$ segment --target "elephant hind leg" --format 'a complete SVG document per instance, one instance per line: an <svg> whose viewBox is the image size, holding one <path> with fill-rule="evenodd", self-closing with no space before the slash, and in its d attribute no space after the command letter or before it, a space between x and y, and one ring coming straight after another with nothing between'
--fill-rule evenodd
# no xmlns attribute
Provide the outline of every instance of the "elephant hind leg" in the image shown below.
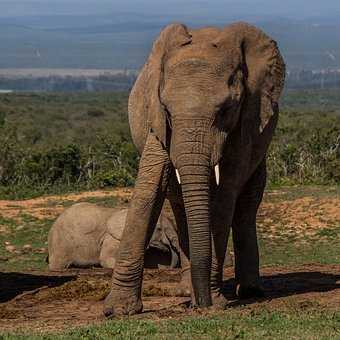
<svg viewBox="0 0 340 340"><path fill-rule="evenodd" d="M169 186L168 199L166 201L165 208L172 211L174 216L175 222L175 227L178 237L178 242L181 271L181 280L176 290L176 294L182 296L191 296L192 301L194 305L194 297L191 280L190 262L188 229L186 217L185 209L180 186L177 183L176 177L174 173L170 180ZM168 201L171 203L169 207Z"/></svg>
<svg viewBox="0 0 340 340"><path fill-rule="evenodd" d="M236 288L236 294L241 298L259 297L263 296L263 290L260 282L259 267L259 255L256 230L256 217L259 205L261 203L266 182L266 161L264 159L253 174L246 184L243 190L237 200L232 226L233 241L235 256L235 277L237 285Z"/></svg>
<svg viewBox="0 0 340 340"><path fill-rule="evenodd" d="M212 253L213 251L211 274L211 287L214 307L218 309L226 309L228 302L223 290L223 271L226 258L227 246L235 203L235 195L233 191L226 193L224 189L215 194L213 201L212 220Z"/></svg>

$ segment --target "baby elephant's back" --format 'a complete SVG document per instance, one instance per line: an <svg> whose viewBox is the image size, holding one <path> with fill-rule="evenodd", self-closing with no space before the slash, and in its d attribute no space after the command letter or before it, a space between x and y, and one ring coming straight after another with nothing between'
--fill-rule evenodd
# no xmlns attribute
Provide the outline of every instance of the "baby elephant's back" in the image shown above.
<svg viewBox="0 0 340 340"><path fill-rule="evenodd" d="M106 221L114 210L108 208L100 207L94 204L86 203L80 203L74 205L63 212L53 225L49 233L48 241L49 253L49 265L50 269L59 270L64 269L72 265L81 266L95 265L99 263L100 241L105 233L106 229Z"/></svg>

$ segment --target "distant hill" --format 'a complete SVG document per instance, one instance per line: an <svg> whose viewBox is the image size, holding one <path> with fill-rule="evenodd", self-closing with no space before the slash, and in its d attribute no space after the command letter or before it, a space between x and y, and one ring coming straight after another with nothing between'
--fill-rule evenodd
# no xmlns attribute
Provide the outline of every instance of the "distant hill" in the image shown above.
<svg viewBox="0 0 340 340"><path fill-rule="evenodd" d="M6 6L7 0L0 4L0 68L71 68L94 69L138 69L144 62L153 40L164 25L174 21L180 21L192 27L211 25L222 26L233 21L244 20L254 23L261 27L278 41L290 70L299 69L313 70L318 69L340 69L340 1L326 0L322 3L318 0L302 1L287 0L284 4L262 0L251 1L245 0L225 2L221 0L182 1L174 0L162 3L162 9L156 0L145 0L113 1L101 0L99 6L97 1L57 0L12 0L10 5ZM13 4L20 4L15 12Z"/></svg>

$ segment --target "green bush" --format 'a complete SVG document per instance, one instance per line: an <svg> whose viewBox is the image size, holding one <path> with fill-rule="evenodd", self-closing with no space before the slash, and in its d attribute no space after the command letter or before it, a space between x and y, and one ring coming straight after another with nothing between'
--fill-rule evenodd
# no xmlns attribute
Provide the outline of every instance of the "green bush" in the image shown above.
<svg viewBox="0 0 340 340"><path fill-rule="evenodd" d="M130 137L126 110L127 94L107 93L100 93L80 94L22 94L0 95L0 196L5 197L18 198L51 193L116 186L133 186L137 171L139 157ZM268 182L275 185L286 184L340 184L340 110L336 111L336 106L340 107L340 97L336 94L302 92L302 98L294 92L286 95L275 136L268 152ZM328 97L331 112L321 109L317 110L317 102L327 103ZM312 109L306 108L306 103L312 103Z"/></svg>
<svg viewBox="0 0 340 340"><path fill-rule="evenodd" d="M119 169L116 169L104 171L97 173L94 179L94 185L97 186L102 187L119 186L121 187L130 186L134 184L134 178L131 173L129 173L126 169L122 168L117 168Z"/></svg>
<svg viewBox="0 0 340 340"><path fill-rule="evenodd" d="M138 162L138 156L133 144L121 137L101 134L97 136L92 145L86 146L71 144L48 146L41 148L33 148L20 141L15 130L8 133L2 130L0 142L3 146L0 150L0 195L14 197L27 197L46 193L82 189L91 189L115 186L130 186L134 184Z"/></svg>
<svg viewBox="0 0 340 340"><path fill-rule="evenodd" d="M268 153L268 163L269 183L274 184L340 184L340 120L331 116L324 116L315 114L306 116L310 121L295 119L291 117L296 113L283 113L277 131Z"/></svg>

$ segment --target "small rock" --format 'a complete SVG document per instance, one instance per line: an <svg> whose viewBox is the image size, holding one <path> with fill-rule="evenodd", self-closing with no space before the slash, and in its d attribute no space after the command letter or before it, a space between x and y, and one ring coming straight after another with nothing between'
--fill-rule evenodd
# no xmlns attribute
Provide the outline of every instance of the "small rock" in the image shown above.
<svg viewBox="0 0 340 340"><path fill-rule="evenodd" d="M24 226L22 225L20 225L16 227L16 231L20 231L24 229Z"/></svg>
<svg viewBox="0 0 340 340"><path fill-rule="evenodd" d="M5 249L9 252L13 253L14 252L16 251L16 247L12 245L8 244L10 245L6 245Z"/></svg>
<svg viewBox="0 0 340 340"><path fill-rule="evenodd" d="M7 241L4 242L6 246L9 245L11 245L11 242Z"/></svg>
<svg viewBox="0 0 340 340"><path fill-rule="evenodd" d="M37 248L35 251L35 253L43 254L47 253L47 249L43 247L44 248Z"/></svg>
<svg viewBox="0 0 340 340"><path fill-rule="evenodd" d="M22 249L23 249L24 252L31 252L32 250L32 245L28 244L25 244Z"/></svg>

